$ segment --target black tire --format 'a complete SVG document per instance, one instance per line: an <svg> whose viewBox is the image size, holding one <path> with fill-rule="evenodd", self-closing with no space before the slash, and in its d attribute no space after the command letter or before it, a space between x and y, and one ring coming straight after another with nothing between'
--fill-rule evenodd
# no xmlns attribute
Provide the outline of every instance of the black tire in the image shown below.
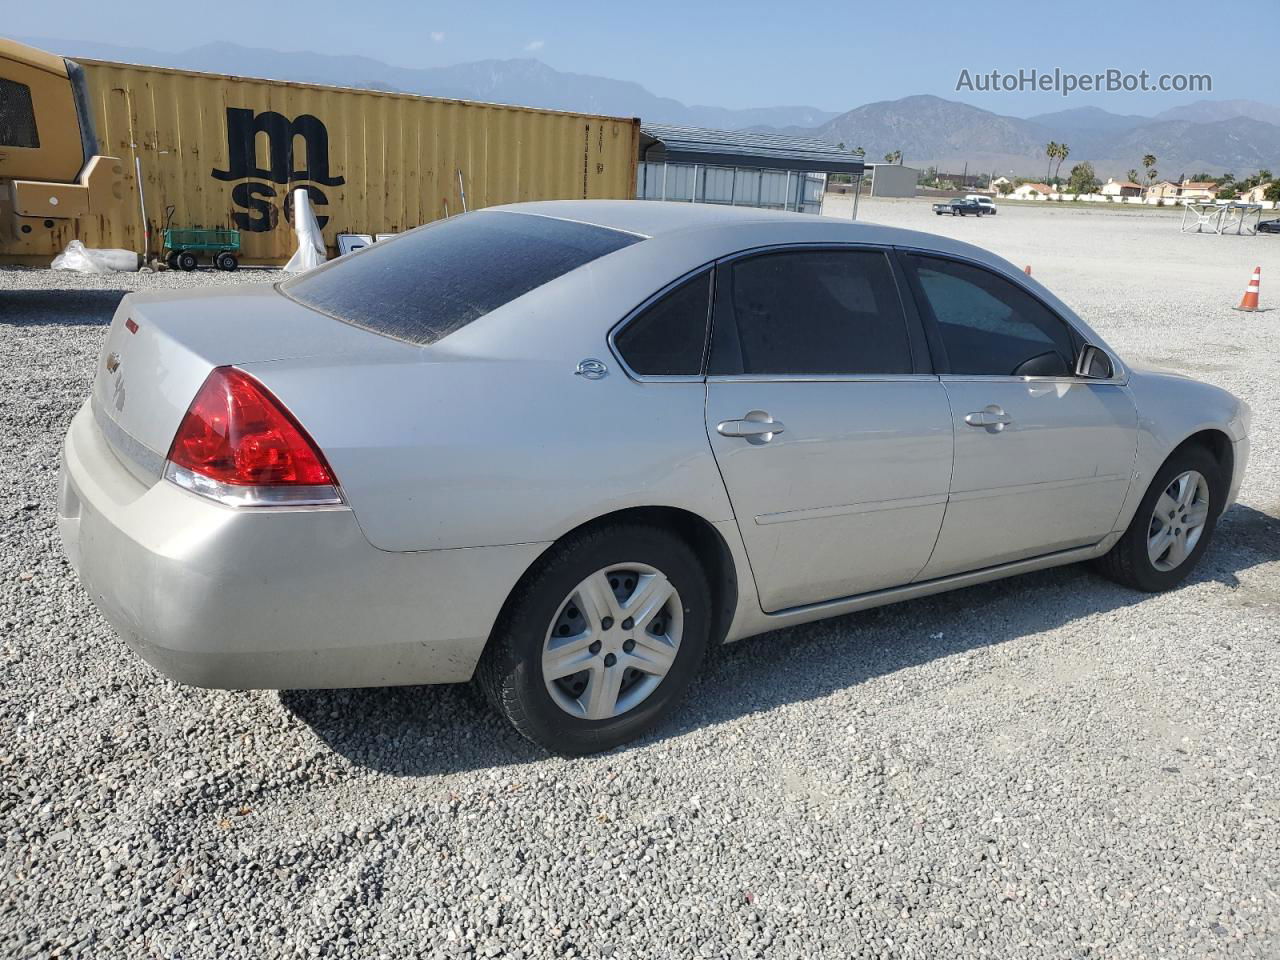
<svg viewBox="0 0 1280 960"><path fill-rule="evenodd" d="M197 268L198 261L195 255L189 251L183 251L178 254L176 260L177 266L181 269L188 272L193 271Z"/></svg>
<svg viewBox="0 0 1280 960"><path fill-rule="evenodd" d="M622 523L601 526L570 538L552 548L518 586L503 608L476 673L476 681L491 703L522 735L551 752L571 756L603 751L634 739L669 713L683 695L705 659L710 631L712 602L706 574L694 551L681 539L659 527ZM575 588L592 574L615 564L642 563L661 571L678 591L683 612L683 631L673 664L653 691L631 709L613 718L594 720L573 716L555 702L542 676L542 655L548 632Z"/></svg>
<svg viewBox="0 0 1280 960"><path fill-rule="evenodd" d="M1228 481L1215 457L1202 446L1192 445L1176 451L1157 472L1126 531L1108 553L1095 561L1096 568L1107 578L1130 588L1146 592L1162 592L1173 588L1186 578L1210 543L1225 502ZM1148 535L1151 530L1156 503L1173 480L1183 473L1192 470L1199 472L1206 480L1209 491L1209 514L1198 541L1182 562L1171 570L1160 570L1152 562L1148 554Z"/></svg>
<svg viewBox="0 0 1280 960"><path fill-rule="evenodd" d="M178 251L171 251L167 256L165 262L170 269L177 269L178 267L177 259L179 255Z"/></svg>
<svg viewBox="0 0 1280 960"><path fill-rule="evenodd" d="M228 272L233 272L237 270L238 266L238 260L235 255L229 252L221 252L215 258L215 266L219 269Z"/></svg>

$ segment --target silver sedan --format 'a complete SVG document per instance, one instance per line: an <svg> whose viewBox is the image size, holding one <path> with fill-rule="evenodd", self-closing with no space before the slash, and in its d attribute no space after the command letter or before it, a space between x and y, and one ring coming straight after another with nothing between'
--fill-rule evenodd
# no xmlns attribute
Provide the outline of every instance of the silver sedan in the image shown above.
<svg viewBox="0 0 1280 960"><path fill-rule="evenodd" d="M495 706L532 740L568 755L627 742L673 708L713 643L1079 560L1140 591L1168 590L1185 577L1209 544L1216 520L1236 497L1248 453L1248 406L1226 392L1179 376L1131 370L1064 302L1012 265L969 244L892 228L756 210L644 202L577 201L495 207L417 229L276 285L180 294L133 294L122 300L99 359L95 386L66 436L59 512L63 541L85 587L131 648L167 675L195 685L234 688L332 687L479 681Z"/></svg>

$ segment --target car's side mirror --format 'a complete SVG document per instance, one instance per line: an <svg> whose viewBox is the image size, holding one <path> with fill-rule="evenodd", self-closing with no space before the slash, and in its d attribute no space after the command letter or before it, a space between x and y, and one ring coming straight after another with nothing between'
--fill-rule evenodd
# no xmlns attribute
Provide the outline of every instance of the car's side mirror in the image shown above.
<svg viewBox="0 0 1280 960"><path fill-rule="evenodd" d="M1114 368L1110 357L1101 348L1087 343L1080 352L1076 366L1076 376L1089 379L1111 379L1114 375Z"/></svg>

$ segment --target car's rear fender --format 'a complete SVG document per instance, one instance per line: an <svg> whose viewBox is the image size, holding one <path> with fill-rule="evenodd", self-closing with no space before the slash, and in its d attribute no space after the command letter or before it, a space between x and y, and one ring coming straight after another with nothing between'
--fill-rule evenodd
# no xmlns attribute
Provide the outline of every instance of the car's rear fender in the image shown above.
<svg viewBox="0 0 1280 960"><path fill-rule="evenodd" d="M413 551L552 541L600 515L635 507L665 506L688 511L714 524L734 517L704 430L705 385L700 382L639 383L614 370L599 381L576 375L571 362L537 358L501 359L459 356L431 349L397 362L339 363L313 358L243 365L278 397L308 430L334 470L342 490L370 542L384 551Z"/></svg>

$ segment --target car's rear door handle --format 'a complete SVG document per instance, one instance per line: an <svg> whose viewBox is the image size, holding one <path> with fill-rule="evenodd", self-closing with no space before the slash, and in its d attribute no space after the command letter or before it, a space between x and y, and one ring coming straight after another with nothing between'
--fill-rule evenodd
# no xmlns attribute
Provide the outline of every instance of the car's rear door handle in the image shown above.
<svg viewBox="0 0 1280 960"><path fill-rule="evenodd" d="M991 432L999 432L1005 426L1012 423L1012 419L998 405L992 404L982 410L968 413L963 420L970 426L986 428Z"/></svg>
<svg viewBox="0 0 1280 960"><path fill-rule="evenodd" d="M741 419L721 421L717 426L717 432L725 437L744 438L753 443L765 443L771 441L774 435L785 431L784 423L774 420L767 412L754 410Z"/></svg>

